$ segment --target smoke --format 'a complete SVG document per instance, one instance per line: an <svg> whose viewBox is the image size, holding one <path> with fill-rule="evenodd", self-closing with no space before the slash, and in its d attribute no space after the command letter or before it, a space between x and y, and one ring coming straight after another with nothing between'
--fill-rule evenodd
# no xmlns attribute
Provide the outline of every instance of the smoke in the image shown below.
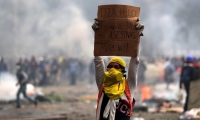
<svg viewBox="0 0 200 120"><path fill-rule="evenodd" d="M19 84L18 86L16 86L17 80L16 76L13 75L9 73L5 72L4 73L0 73L0 101L9 101L14 100L16 99L16 95L19 88ZM36 94L36 90L34 86L31 84L27 84L27 90L26 88L27 95L32 96L34 96ZM42 94L41 90L38 89L37 92L40 92ZM21 93L21 99L24 99L22 95Z"/></svg>
<svg viewBox="0 0 200 120"><path fill-rule="evenodd" d="M65 51L66 54L72 55L81 56L85 55L91 57L93 53L93 43L89 40L93 38L93 32L91 29L91 23L88 22L83 15L82 11L73 3L69 2L59 1L55 1L57 2L51 0L47 1L43 0L32 0L28 1L20 0L10 1L8 6L12 7L13 12L7 12L7 10L12 8L4 8L2 12L5 19L5 23L7 18L8 20L5 26L6 28L8 24L12 23L11 32L4 30L7 34L0 37L3 37L2 41L5 41L7 38L9 42L14 41L8 45L13 46L13 50L3 47L5 48L4 52L8 53L19 54L43 54L48 52L52 49L56 49L60 50ZM5 17L7 15L12 17ZM5 1L1 3L7 3ZM13 37L8 37L11 35Z"/></svg>
<svg viewBox="0 0 200 120"><path fill-rule="evenodd" d="M4 56L8 55L17 56L22 54L27 55L41 55L47 53L53 53L55 50L65 52L69 57L76 56L84 56L89 58L93 56L94 38L91 26L94 20L97 16L98 5L109 4L121 4L139 6L141 7L140 17L145 26L144 37L141 37L141 55L149 55L151 56L159 54L167 54L171 55L187 53L187 54L191 53L197 54L199 49L198 44L200 43L199 39L200 35L198 34L199 22L198 12L199 8L197 3L200 3L198 0L194 2L189 2L186 0L176 0L178 1L170 0L166 1L152 0L133 0L135 1L127 0L122 1L118 0L112 1L101 0L103 1L79 0L70 1L62 0L28 0L30 1L22 0L0 0L0 17L1 15L0 26L1 30L0 35L0 54Z"/></svg>
<svg viewBox="0 0 200 120"><path fill-rule="evenodd" d="M16 83L17 83L16 77L8 73L1 73L0 76L0 92L1 90L0 95L0 101L3 101L12 100L16 99L16 95L18 87L16 87Z"/></svg>

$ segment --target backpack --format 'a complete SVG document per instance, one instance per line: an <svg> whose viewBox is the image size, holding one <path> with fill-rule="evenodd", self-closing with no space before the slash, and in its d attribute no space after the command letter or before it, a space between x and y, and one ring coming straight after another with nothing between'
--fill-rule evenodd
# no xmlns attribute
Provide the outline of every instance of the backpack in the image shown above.
<svg viewBox="0 0 200 120"><path fill-rule="evenodd" d="M181 77L181 81L184 82L189 82L191 78L190 71L191 69L188 67L186 67L182 69Z"/></svg>

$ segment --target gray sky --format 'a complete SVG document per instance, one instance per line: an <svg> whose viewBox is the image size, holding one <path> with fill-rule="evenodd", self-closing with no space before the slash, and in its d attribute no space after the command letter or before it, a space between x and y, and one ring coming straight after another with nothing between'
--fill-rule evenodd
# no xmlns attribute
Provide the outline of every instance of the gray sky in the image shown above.
<svg viewBox="0 0 200 120"><path fill-rule="evenodd" d="M188 53L195 53L199 49L200 39L199 41L200 36L198 33L200 26L197 21L199 18L198 13L200 1L196 0L141 0L102 0L98 1L90 0L72 0L74 1L66 0L0 0L0 43L0 54L4 56L13 55L17 56L24 55L39 55L57 50L63 51L65 53L70 56L82 56L91 57L93 56L94 42L94 34L91 28L93 21L93 19L97 17L97 11L98 5L109 4L121 4L137 6L141 7L140 15L141 15L140 19L145 25L144 35L141 39L141 50L144 55L151 54L149 55L173 53L173 49L178 54L184 51Z"/></svg>

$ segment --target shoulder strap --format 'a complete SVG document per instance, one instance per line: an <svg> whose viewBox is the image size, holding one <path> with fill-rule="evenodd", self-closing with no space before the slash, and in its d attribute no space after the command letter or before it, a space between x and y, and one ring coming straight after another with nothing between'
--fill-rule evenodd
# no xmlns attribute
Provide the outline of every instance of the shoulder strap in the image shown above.
<svg viewBox="0 0 200 120"><path fill-rule="evenodd" d="M135 104L132 104L131 94L129 93L131 93L129 88L127 80L125 80L125 94L129 102L130 106L130 115L132 115L132 109L134 105ZM97 105L98 104L102 94L103 90L103 83L102 83L99 89L98 97L97 101Z"/></svg>
<svg viewBox="0 0 200 120"><path fill-rule="evenodd" d="M101 97L103 90L103 82L100 86L98 96L97 103L98 103Z"/></svg>
<svg viewBox="0 0 200 120"><path fill-rule="evenodd" d="M125 93L130 105L130 115L132 115L132 109L134 105L135 104L132 104L131 94L127 80L125 80Z"/></svg>

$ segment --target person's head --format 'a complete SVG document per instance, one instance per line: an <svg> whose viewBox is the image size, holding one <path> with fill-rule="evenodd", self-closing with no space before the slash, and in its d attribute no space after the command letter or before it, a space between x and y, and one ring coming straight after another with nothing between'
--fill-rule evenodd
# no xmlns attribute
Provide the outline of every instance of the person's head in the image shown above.
<svg viewBox="0 0 200 120"><path fill-rule="evenodd" d="M194 56L190 55L189 54L186 58L186 62L189 63L193 63L195 60Z"/></svg>
<svg viewBox="0 0 200 120"><path fill-rule="evenodd" d="M125 62L122 58L118 57L113 57L109 62L107 68L108 71L110 68L115 68L113 69L121 70L124 74L126 71L125 72L126 64Z"/></svg>
<svg viewBox="0 0 200 120"><path fill-rule="evenodd" d="M22 68L22 64L21 63L17 63L16 66L16 70L21 70Z"/></svg>

